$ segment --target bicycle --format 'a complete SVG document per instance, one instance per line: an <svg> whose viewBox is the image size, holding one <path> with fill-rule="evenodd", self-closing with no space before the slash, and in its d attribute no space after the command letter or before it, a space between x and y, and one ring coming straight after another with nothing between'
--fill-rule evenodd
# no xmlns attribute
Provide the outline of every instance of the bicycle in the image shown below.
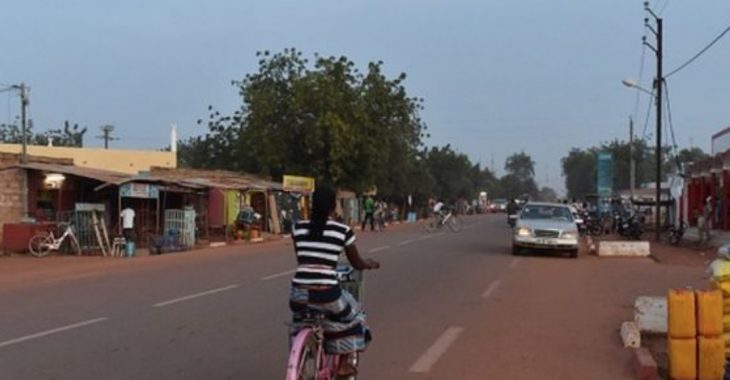
<svg viewBox="0 0 730 380"><path fill-rule="evenodd" d="M323 322L327 319L327 315L323 312L315 310L310 310L304 314L300 323L302 327L294 337L291 345L287 369L286 380L329 380L342 379L355 380L357 376L343 377L337 377L337 371L342 360L349 360L351 365L356 368L359 362L359 356L357 352L350 354L326 354L325 349L325 343ZM363 277L362 272L347 265L337 267L337 276L341 287L351 293L362 306L363 292Z"/></svg>
<svg viewBox="0 0 730 380"><path fill-rule="evenodd" d="M80 254L81 252L80 246L71 226L69 223L59 223L58 228L65 227L64 231L57 239L52 231L40 232L34 235L29 242L28 247L31 254L36 257L44 257L51 251L59 251L67 238L70 239L71 248L76 254Z"/></svg>
<svg viewBox="0 0 730 380"><path fill-rule="evenodd" d="M426 232L430 233L445 226L448 226L451 231L455 233L461 231L463 227L463 222L460 217L456 215L451 211L449 211L439 219L435 216L426 222L425 228Z"/></svg>

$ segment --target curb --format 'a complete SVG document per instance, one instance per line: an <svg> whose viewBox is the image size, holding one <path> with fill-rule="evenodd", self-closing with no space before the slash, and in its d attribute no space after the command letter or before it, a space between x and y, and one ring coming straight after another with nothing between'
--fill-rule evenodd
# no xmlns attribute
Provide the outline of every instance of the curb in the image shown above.
<svg viewBox="0 0 730 380"><path fill-rule="evenodd" d="M656 362L648 349L642 347L633 350L632 359L635 379L640 380L658 380L658 370Z"/></svg>

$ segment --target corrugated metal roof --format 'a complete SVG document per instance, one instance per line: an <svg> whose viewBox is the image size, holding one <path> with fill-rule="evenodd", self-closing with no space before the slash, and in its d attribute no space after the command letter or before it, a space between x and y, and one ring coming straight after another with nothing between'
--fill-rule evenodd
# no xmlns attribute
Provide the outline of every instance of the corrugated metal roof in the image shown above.
<svg viewBox="0 0 730 380"><path fill-rule="evenodd" d="M155 168L151 169L151 176L157 178L163 178L180 183L194 184L212 188L238 190L281 190L282 186L280 183L256 176L248 174L219 170L190 169L184 168Z"/></svg>
<svg viewBox="0 0 730 380"><path fill-rule="evenodd" d="M41 163L29 163L23 164L13 165L8 168L15 168L26 169L57 173L92 179L100 182L113 184L117 185L123 182L130 177L128 174L118 172L68 165Z"/></svg>

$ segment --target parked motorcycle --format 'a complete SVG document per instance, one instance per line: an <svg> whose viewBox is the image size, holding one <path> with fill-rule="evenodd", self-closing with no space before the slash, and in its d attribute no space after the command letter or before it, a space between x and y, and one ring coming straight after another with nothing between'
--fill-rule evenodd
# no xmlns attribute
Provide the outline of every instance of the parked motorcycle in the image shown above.
<svg viewBox="0 0 730 380"><path fill-rule="evenodd" d="M617 215L616 220L616 230L620 236L630 239L635 240L640 240L643 234L643 220L638 214L634 214L627 217L621 215Z"/></svg>
<svg viewBox="0 0 730 380"><path fill-rule="evenodd" d="M687 227L686 223L680 221L679 225L672 225L669 230L669 242L671 245L678 246L683 238L685 231Z"/></svg>
<svg viewBox="0 0 730 380"><path fill-rule="evenodd" d="M604 232L604 223L603 219L595 217L589 213L584 213L583 220L584 221L583 225L585 232L585 234L589 234L593 236L601 236Z"/></svg>

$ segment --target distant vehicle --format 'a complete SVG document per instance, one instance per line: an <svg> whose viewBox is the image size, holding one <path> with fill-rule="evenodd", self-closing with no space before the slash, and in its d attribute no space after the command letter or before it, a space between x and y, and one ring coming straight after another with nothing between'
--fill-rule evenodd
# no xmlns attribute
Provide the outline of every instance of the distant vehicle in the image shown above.
<svg viewBox="0 0 730 380"><path fill-rule="evenodd" d="M523 208L516 222L513 235L513 255L520 255L524 250L533 249L560 251L567 251L573 259L578 257L579 234L576 222L569 207L565 204L529 202Z"/></svg>
<svg viewBox="0 0 730 380"><path fill-rule="evenodd" d="M506 199L498 198L500 199L495 199L489 206L489 211L495 213L497 213L506 212L507 208L508 201Z"/></svg>

